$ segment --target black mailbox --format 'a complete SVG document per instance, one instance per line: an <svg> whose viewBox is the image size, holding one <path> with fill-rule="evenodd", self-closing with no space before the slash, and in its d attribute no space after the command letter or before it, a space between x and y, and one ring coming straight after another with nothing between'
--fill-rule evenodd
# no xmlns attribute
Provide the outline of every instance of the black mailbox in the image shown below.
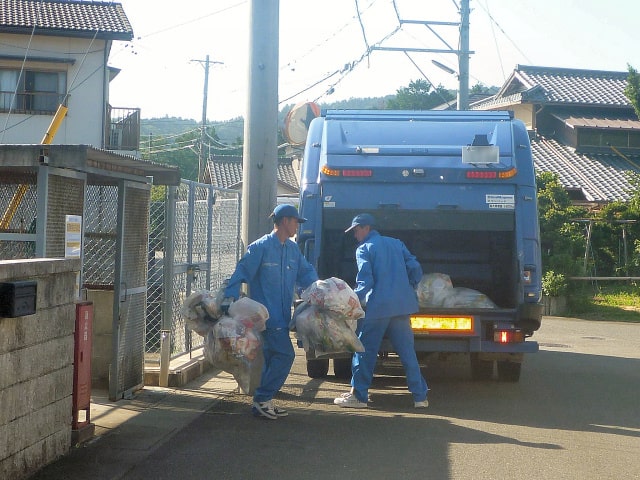
<svg viewBox="0 0 640 480"><path fill-rule="evenodd" d="M0 317L10 318L29 315L36 313L36 304L37 282L35 281L28 280L24 281L4 282L0 283Z"/></svg>

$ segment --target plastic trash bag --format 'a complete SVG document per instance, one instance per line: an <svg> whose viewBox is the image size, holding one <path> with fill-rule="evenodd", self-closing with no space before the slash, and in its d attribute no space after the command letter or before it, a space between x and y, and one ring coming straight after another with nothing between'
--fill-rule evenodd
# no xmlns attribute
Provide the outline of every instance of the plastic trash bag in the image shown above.
<svg viewBox="0 0 640 480"><path fill-rule="evenodd" d="M220 309L220 305L222 298L219 294L215 294L207 290L197 290L186 298L182 305L181 312L184 318L187 328L202 336L206 336L208 331L222 314Z"/></svg>
<svg viewBox="0 0 640 480"><path fill-rule="evenodd" d="M497 308L494 302L486 295L476 290L462 287L454 287L448 291L443 300L442 306L446 308L456 307L477 308Z"/></svg>
<svg viewBox="0 0 640 480"><path fill-rule="evenodd" d="M254 326L248 326L245 318L222 316L209 331L205 338L204 351L205 357L214 367L232 374L243 392L250 394L252 371L261 365L262 347L262 340L259 329Z"/></svg>
<svg viewBox="0 0 640 480"><path fill-rule="evenodd" d="M312 283L301 295L302 300L321 309L330 311L344 317L356 320L364 316L364 311L361 307L358 297L348 284L344 280L334 277L323 280L318 280Z"/></svg>
<svg viewBox="0 0 640 480"><path fill-rule="evenodd" d="M229 306L229 316L222 315L220 305L224 297L222 288L216 294L203 290L198 291L188 297L183 304L182 311L187 327L204 337L204 356L214 367L232 374L243 392L247 394L251 393L251 379L256 370L261 369L262 339L260 334L266 327L266 322L269 317L266 307L260 303L247 297L241 298Z"/></svg>
<svg viewBox="0 0 640 480"><path fill-rule="evenodd" d="M303 347L307 353L314 353L316 357L328 354L363 352L364 348L351 325L354 321L348 317L342 316L332 311L304 302L296 308L293 319L296 326L296 336L302 343Z"/></svg>
<svg viewBox="0 0 640 480"><path fill-rule="evenodd" d="M444 299L448 292L453 286L450 278L448 275L440 273L429 273L423 275L416 289L419 305L421 307L437 307L442 306Z"/></svg>

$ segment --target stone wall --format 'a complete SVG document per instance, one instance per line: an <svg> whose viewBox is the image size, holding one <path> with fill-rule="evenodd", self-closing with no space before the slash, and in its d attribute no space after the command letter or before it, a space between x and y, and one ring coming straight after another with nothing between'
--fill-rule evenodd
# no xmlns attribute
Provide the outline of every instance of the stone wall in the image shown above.
<svg viewBox="0 0 640 480"><path fill-rule="evenodd" d="M20 280L37 280L36 314L14 318L0 318L0 478L16 480L26 478L47 464L68 452L71 446L72 422L72 405L76 274L80 269L80 259L33 259L23 260L0 261L0 282Z"/></svg>

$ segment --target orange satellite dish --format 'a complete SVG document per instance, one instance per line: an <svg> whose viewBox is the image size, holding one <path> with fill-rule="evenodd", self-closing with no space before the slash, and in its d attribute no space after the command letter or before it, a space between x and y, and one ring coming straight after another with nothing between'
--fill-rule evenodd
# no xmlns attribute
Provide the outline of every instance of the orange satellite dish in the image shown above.
<svg viewBox="0 0 640 480"><path fill-rule="evenodd" d="M293 145L303 145L306 141L307 134L309 126L312 120L320 115L320 109L318 105L312 102L304 102L296 105L290 110L285 119L284 126L284 134L288 142Z"/></svg>

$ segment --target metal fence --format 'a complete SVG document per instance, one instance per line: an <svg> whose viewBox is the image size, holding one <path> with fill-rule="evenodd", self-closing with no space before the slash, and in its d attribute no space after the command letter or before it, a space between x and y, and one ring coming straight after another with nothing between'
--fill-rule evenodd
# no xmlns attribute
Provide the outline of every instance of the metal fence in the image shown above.
<svg viewBox="0 0 640 480"><path fill-rule="evenodd" d="M149 222L149 263L147 284L146 341L147 361L159 360L159 353L165 332L170 332L170 349L172 357L189 352L202 346L202 338L187 329L181 311L184 299L196 290L203 289L216 291L233 271L242 251L240 226L241 212L240 193L233 190L218 189L210 185L183 180L179 187L168 187L164 200L151 202Z"/></svg>

